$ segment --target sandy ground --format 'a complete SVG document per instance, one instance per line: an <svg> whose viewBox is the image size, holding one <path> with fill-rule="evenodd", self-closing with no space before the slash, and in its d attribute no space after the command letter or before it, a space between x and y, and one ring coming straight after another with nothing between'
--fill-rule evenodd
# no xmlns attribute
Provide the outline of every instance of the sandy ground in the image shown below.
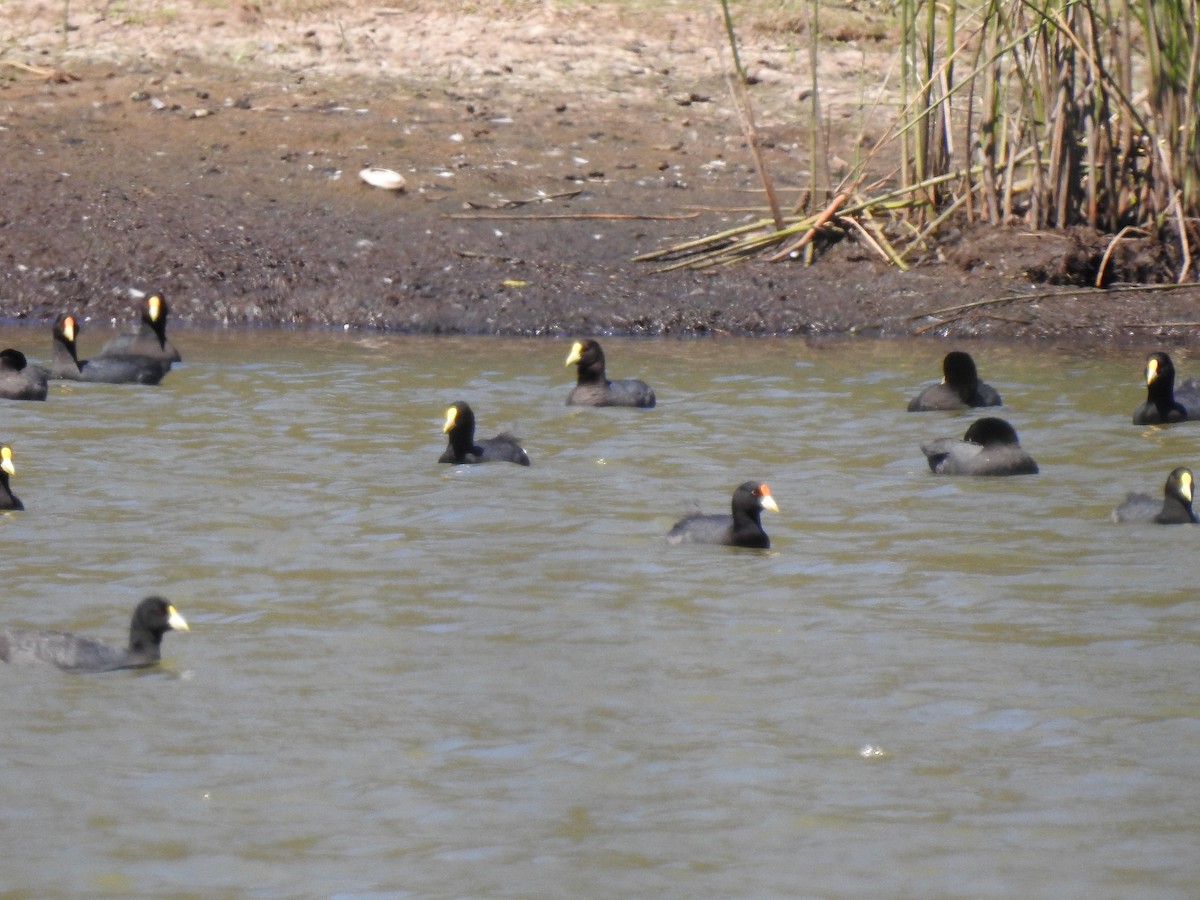
<svg viewBox="0 0 1200 900"><path fill-rule="evenodd" d="M0 316L50 319L65 309L96 317L130 318L138 291L164 291L177 319L197 324L342 324L430 333L753 333L923 335L1177 344L1196 334L1198 289L1144 292L1067 290L1055 284L1083 278L1108 244L1098 234L1038 235L1002 228L957 231L904 272L887 267L854 240L827 247L815 264L754 262L711 270L663 273L633 257L766 216L760 178L729 89L727 49L717 19L687 0L645 8L561 2L407 3L391 8L354 3L285 12L251 3L229 8L190 0L164 11L148 4L73 3L65 48L61 5L7 0L0 52L0 197ZM794 203L807 177L804 91L811 80L803 31L740 32L742 56L757 82L749 92L765 148L765 164L786 203ZM877 135L876 92L893 61L867 17L822 54L822 99L832 137L846 158ZM398 194L366 186L357 173L370 164L401 171L408 187ZM1118 274L1136 278L1145 256L1124 245L1114 257Z"/></svg>

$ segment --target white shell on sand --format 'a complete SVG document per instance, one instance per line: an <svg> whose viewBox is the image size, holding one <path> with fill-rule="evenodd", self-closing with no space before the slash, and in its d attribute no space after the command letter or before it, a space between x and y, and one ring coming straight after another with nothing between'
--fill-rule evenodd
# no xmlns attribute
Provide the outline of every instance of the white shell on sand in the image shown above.
<svg viewBox="0 0 1200 900"><path fill-rule="evenodd" d="M388 190L399 191L404 189L406 182L402 175L390 169L373 166L362 169L359 173L360 179L372 186Z"/></svg>

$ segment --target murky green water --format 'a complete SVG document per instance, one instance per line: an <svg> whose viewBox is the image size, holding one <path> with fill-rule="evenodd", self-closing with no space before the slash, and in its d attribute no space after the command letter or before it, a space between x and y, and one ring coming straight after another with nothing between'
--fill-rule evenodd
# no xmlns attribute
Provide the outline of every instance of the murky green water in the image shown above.
<svg viewBox="0 0 1200 900"><path fill-rule="evenodd" d="M49 402L3 405L0 438L14 447L24 514L0 515L0 624L67 628L120 640L138 598L161 591L190 619L191 633L167 635L161 672L80 677L9 667L0 672L1 889L9 896L434 896L1193 897L1200 893L1200 685L1195 528L1114 526L1106 515L1130 488L1157 491L1174 465L1200 466L1199 425L1139 430L1128 419L1140 397L1141 354L1089 358L1034 348L972 347L1043 475L1026 479L941 480L927 473L919 442L964 431L971 416L904 413L908 398L938 374L941 345L781 341L605 342L612 376L641 375L658 389L653 411L567 409L566 342L178 331L186 361L158 389L55 384ZM782 513L763 517L775 547L768 553L666 545L670 524L689 510L726 511L733 486L752 477L768 481ZM440 467L442 410L455 398L473 404L484 436L509 428L523 437L534 466ZM6 327L0 339L44 359L49 334ZM1180 371L1200 371L1200 362L1177 353Z"/></svg>

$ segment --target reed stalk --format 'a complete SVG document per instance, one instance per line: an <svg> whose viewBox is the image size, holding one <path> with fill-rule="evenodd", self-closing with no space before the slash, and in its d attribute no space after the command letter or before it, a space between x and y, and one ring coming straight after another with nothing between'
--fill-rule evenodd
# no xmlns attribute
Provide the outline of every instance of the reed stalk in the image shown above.
<svg viewBox="0 0 1200 900"><path fill-rule="evenodd" d="M730 47L735 71L742 84L749 84L749 79L741 61L731 13L728 0L720 0L727 39Z"/></svg>

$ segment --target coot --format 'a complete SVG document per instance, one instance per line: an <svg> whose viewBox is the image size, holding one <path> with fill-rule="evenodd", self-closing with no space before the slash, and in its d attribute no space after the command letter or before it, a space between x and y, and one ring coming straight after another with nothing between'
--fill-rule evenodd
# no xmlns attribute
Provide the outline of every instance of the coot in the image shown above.
<svg viewBox="0 0 1200 900"><path fill-rule="evenodd" d="M161 294L155 293L147 297L141 316L139 331L121 334L108 341L100 353L100 357L143 357L163 362L167 371L174 362L181 361L180 353L166 337L166 327L169 314L169 306Z"/></svg>
<svg viewBox="0 0 1200 900"><path fill-rule="evenodd" d="M998 406L1002 404L1000 396L993 388L980 380L974 360L967 352L953 351L945 356L943 362L943 381L925 389L908 404L908 411L957 410L972 407Z"/></svg>
<svg viewBox="0 0 1200 900"><path fill-rule="evenodd" d="M187 623L171 604L161 597L153 596L140 601L132 616L128 647L119 648L88 638L60 631L37 631L11 630L0 632L0 660L18 665L49 664L72 673L90 673L151 666L160 661L162 636L169 630L189 631Z"/></svg>
<svg viewBox="0 0 1200 900"><path fill-rule="evenodd" d="M1037 463L1020 447L1016 430L1006 421L996 417L984 417L972 423L961 440L953 438L941 438L920 446L933 473L946 475L1006 476L1038 473Z"/></svg>
<svg viewBox="0 0 1200 900"><path fill-rule="evenodd" d="M1163 352L1154 352L1148 357L1145 370L1145 379L1148 399L1135 409L1132 419L1134 425L1164 424L1200 418L1200 383L1193 377L1183 382L1176 392L1175 385L1175 368L1169 355Z"/></svg>
<svg viewBox="0 0 1200 900"><path fill-rule="evenodd" d="M566 359L566 366L577 366L577 384L567 398L567 405L604 406L616 406L650 408L655 406L656 398L654 391L643 381L631 378L610 381L606 375L605 356L598 341L589 339L575 342Z"/></svg>
<svg viewBox="0 0 1200 900"><path fill-rule="evenodd" d="M671 544L698 543L765 549L770 547L770 541L761 524L760 518L762 509L778 512L778 508L766 484L749 480L737 487L732 496L731 515L714 515L692 514L677 522L668 534L667 539Z"/></svg>
<svg viewBox="0 0 1200 900"><path fill-rule="evenodd" d="M20 499L12 493L9 483L9 477L15 475L15 468L11 449L7 446L0 446L0 510L20 511L25 509Z"/></svg>
<svg viewBox="0 0 1200 900"><path fill-rule="evenodd" d="M155 385L161 381L170 365L166 362L145 357L98 357L80 362L77 355L76 340L79 329L74 316L64 315L56 321L53 331L53 353L51 377L56 379L103 383L132 383Z"/></svg>
<svg viewBox="0 0 1200 900"><path fill-rule="evenodd" d="M5 399L38 401L46 399L48 392L48 371L41 367L28 367L25 355L20 351L9 348L0 351L0 397Z"/></svg>
<svg viewBox="0 0 1200 900"><path fill-rule="evenodd" d="M1158 524L1179 524L1194 523L1198 521L1193 509L1194 478L1191 470L1185 467L1178 467L1170 473L1165 483L1161 500L1145 493L1129 493L1124 501L1112 511L1112 519L1116 522L1152 522Z"/></svg>
<svg viewBox="0 0 1200 900"><path fill-rule="evenodd" d="M458 400L447 409L443 432L448 435L448 446L439 459L438 463L468 464L505 461L525 466L531 465L528 456L515 437L505 433L490 439L475 439L475 417L470 405Z"/></svg>

